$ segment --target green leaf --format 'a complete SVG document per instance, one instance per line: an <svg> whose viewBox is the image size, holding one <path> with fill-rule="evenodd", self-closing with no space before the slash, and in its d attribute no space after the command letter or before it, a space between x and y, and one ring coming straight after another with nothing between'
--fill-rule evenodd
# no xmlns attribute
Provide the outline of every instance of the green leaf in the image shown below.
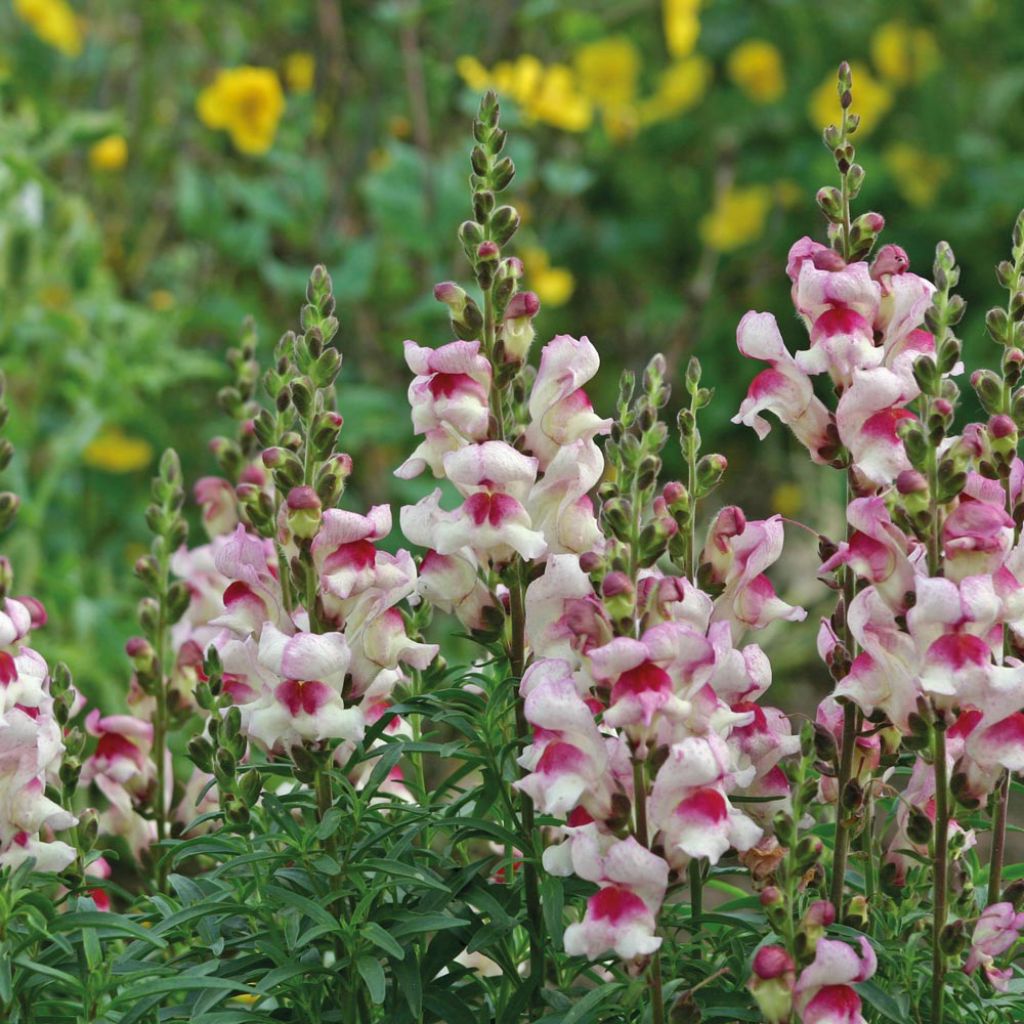
<svg viewBox="0 0 1024 1024"><path fill-rule="evenodd" d="M403 915L402 919L391 929L391 934L396 937L403 938L411 935L465 926L469 924L467 920L455 917L442 913L409 913Z"/></svg>
<svg viewBox="0 0 1024 1024"><path fill-rule="evenodd" d="M356 966L369 991L371 1000L375 1004L380 1005L384 1000L386 987L385 982L385 973L383 967L376 958L366 955L360 955L356 961Z"/></svg>
<svg viewBox="0 0 1024 1024"><path fill-rule="evenodd" d="M891 1021L895 1024L906 1024L910 1014L902 1010L896 1000L872 981L865 981L857 986L858 992L873 1008L887 1020Z"/></svg>
<svg viewBox="0 0 1024 1024"><path fill-rule="evenodd" d="M413 952L413 955L407 955L399 960L393 961L392 968L397 986L402 993L414 1019L418 1021L422 1014L423 995L419 961L411 948L406 952Z"/></svg>
<svg viewBox="0 0 1024 1024"><path fill-rule="evenodd" d="M365 938L397 960L403 960L405 953L404 948L382 926L375 922L369 921L362 926L361 933Z"/></svg>

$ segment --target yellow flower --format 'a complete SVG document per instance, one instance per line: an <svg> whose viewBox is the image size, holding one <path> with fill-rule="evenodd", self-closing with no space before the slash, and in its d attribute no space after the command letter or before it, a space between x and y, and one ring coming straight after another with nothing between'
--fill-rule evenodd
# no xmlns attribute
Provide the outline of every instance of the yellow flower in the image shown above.
<svg viewBox="0 0 1024 1024"><path fill-rule="evenodd" d="M792 179L783 178L776 181L774 185L776 202L784 209L791 210L799 206L805 197L803 186Z"/></svg>
<svg viewBox="0 0 1024 1024"><path fill-rule="evenodd" d="M558 307L569 301L575 289L575 278L567 268L551 267L549 257L546 251L537 247L522 250L522 258L529 283L543 305Z"/></svg>
<svg viewBox="0 0 1024 1024"><path fill-rule="evenodd" d="M903 86L913 81L919 81L927 77L939 64L939 50L934 34L926 28L909 26L899 19L885 23L878 27L871 39L871 53L874 64L881 76L897 86Z"/></svg>
<svg viewBox="0 0 1024 1024"><path fill-rule="evenodd" d="M105 472L119 474L134 472L144 469L150 464L153 454L150 444L143 439L130 437L124 434L119 427L103 428L89 443L83 451L83 461L89 466Z"/></svg>
<svg viewBox="0 0 1024 1024"><path fill-rule="evenodd" d="M79 23L74 11L65 0L14 0L14 9L18 16L31 27L34 32L43 42L70 57L78 56L82 50L82 37Z"/></svg>
<svg viewBox="0 0 1024 1024"><path fill-rule="evenodd" d="M751 39L742 43L733 50L728 58L727 67L730 78L753 102L764 104L776 102L785 92L786 82L781 53L773 44L765 40Z"/></svg>
<svg viewBox="0 0 1024 1024"><path fill-rule="evenodd" d="M897 189L906 201L915 206L926 207L933 205L950 170L947 160L923 151L906 142L897 142L890 146L882 156Z"/></svg>
<svg viewBox="0 0 1024 1024"><path fill-rule="evenodd" d="M580 132L587 130L592 123L593 111L590 101L578 91L572 70L567 66L555 63L544 70L535 94L522 101L524 112L529 118L541 121L565 131Z"/></svg>
<svg viewBox="0 0 1024 1024"><path fill-rule="evenodd" d="M803 505L803 492L800 486L791 482L778 484L774 489L771 496L771 506L773 511L786 517L793 517L799 513Z"/></svg>
<svg viewBox="0 0 1024 1024"><path fill-rule="evenodd" d="M852 111L861 116L860 135L865 135L875 128L891 106L893 99L890 89L876 79L865 65L854 62L851 66L853 77L853 100ZM817 89L812 93L808 108L809 115L815 127L822 128L829 124L839 125L842 118L842 110L840 106L835 73L831 71Z"/></svg>
<svg viewBox="0 0 1024 1024"><path fill-rule="evenodd" d="M207 127L228 132L236 149L246 154L255 155L267 152L273 143L279 120L286 106L278 75L272 69L247 66L220 71L211 85L202 90L197 100L197 113Z"/></svg>
<svg viewBox="0 0 1024 1024"><path fill-rule="evenodd" d="M764 186L734 187L717 197L714 207L700 222L700 232L703 243L718 252L730 252L754 241L762 235L772 200L771 190Z"/></svg>
<svg viewBox="0 0 1024 1024"><path fill-rule="evenodd" d="M289 90L298 93L305 93L311 91L315 80L316 62L313 54L305 51L298 51L288 54L283 60L283 70L285 81Z"/></svg>
<svg viewBox="0 0 1024 1024"><path fill-rule="evenodd" d="M90 165L94 170L103 171L116 171L122 169L128 161L128 147L125 139L122 135L114 133L99 140L90 147L88 157Z"/></svg>
<svg viewBox="0 0 1024 1024"><path fill-rule="evenodd" d="M167 311L173 308L175 304L175 299L173 293L165 289L157 289L150 293L148 300L150 307L155 311L162 312Z"/></svg>
<svg viewBox="0 0 1024 1024"><path fill-rule="evenodd" d="M700 31L699 11L702 0L663 0L663 21L667 47L670 54L676 58L687 57L694 51Z"/></svg>
<svg viewBox="0 0 1024 1024"><path fill-rule="evenodd" d="M574 61L580 91L600 106L616 107L628 104L636 97L638 76L640 71L640 57L633 43L626 37L618 36L599 40L583 47L576 53Z"/></svg>
<svg viewBox="0 0 1024 1024"><path fill-rule="evenodd" d="M392 137L400 139L408 138L412 132L412 125L408 117L395 114L388 119L387 128L388 132Z"/></svg>
<svg viewBox="0 0 1024 1024"><path fill-rule="evenodd" d="M696 106L705 95L711 78L711 65L703 56L697 55L685 60L676 62L668 67L661 75L657 92L641 104L641 120L646 123L667 119L686 112Z"/></svg>
<svg viewBox="0 0 1024 1024"><path fill-rule="evenodd" d="M469 55L463 55L456 59L455 64L456 71L470 89L477 91L484 91L491 83L490 74L484 66L476 57Z"/></svg>

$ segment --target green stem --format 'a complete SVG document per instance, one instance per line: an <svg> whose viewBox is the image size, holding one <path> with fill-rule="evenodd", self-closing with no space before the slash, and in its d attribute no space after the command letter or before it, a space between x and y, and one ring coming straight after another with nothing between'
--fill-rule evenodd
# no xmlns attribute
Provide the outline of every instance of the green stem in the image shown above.
<svg viewBox="0 0 1024 1024"><path fill-rule="evenodd" d="M703 882L702 867L700 859L692 858L688 867L691 905L691 935L694 942L698 943L702 926L703 904ZM700 948L697 944L695 956L700 957Z"/></svg>
<svg viewBox="0 0 1024 1024"><path fill-rule="evenodd" d="M158 569L159 573L158 620L155 641L155 652L158 674L153 721L153 754L156 764L156 791L154 805L158 842L163 842L167 838L168 814L166 795L167 773L167 744L168 722L167 690L168 678L166 665L168 656L168 591L170 583L170 562L167 539L162 536L159 541ZM167 870L164 858L166 851L162 850L158 853L157 872L157 885L159 892L165 888Z"/></svg>
<svg viewBox="0 0 1024 1024"><path fill-rule="evenodd" d="M852 775L853 758L857 732L857 708L851 703L847 703L843 710L843 728L841 744L840 766L837 782L837 800L831 893L831 900L838 918L842 918L845 877L849 853L850 833L843 804L843 797Z"/></svg>
<svg viewBox="0 0 1024 1024"><path fill-rule="evenodd" d="M1002 873L1004 863L1006 834L1011 777L1008 771L1004 770L996 796L996 807L993 828L993 835L986 903L990 906L1001 899Z"/></svg>
<svg viewBox="0 0 1024 1024"><path fill-rule="evenodd" d="M637 841L645 848L649 849L648 825L646 811L646 783L643 760L634 756L633 765L635 818L634 829ZM649 969L649 976L651 988L652 1024L664 1024L664 1001L660 960L660 951L656 951L651 958ZM691 860L691 865L698 862Z"/></svg>
<svg viewBox="0 0 1024 1024"><path fill-rule="evenodd" d="M934 845L934 898L932 992L932 1024L942 1024L944 1012L944 989L945 959L941 946L941 935L946 922L948 877L948 850L947 846L949 813L948 806L945 724L941 719L936 722L934 736L935 814Z"/></svg>

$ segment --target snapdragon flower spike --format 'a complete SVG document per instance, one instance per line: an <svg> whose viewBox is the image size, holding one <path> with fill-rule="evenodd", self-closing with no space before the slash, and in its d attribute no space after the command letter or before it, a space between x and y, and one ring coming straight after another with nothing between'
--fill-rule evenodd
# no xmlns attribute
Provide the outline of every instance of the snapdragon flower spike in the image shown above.
<svg viewBox="0 0 1024 1024"><path fill-rule="evenodd" d="M889 486L900 473L910 468L898 425L915 414L907 407L921 392L913 370L918 358L935 355L934 337L922 327L935 290L928 281L909 272L905 254L896 247L883 247L872 266L863 261L848 264L832 249L804 237L791 248L786 270L793 283L793 302L810 335L810 348L791 355L771 314L749 312L740 322L736 341L742 355L770 363L770 368L757 375L733 422L750 424L762 439L770 429L760 412L771 411L791 429L817 463L841 464L841 446L845 448L859 477L872 487ZM828 373L839 397L834 415L815 395L811 377ZM960 372L959 363L950 372Z"/></svg>

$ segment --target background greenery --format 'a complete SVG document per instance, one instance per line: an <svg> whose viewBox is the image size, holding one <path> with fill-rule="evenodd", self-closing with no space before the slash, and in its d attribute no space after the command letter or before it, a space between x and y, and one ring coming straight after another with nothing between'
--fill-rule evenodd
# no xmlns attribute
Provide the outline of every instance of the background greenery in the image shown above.
<svg viewBox="0 0 1024 1024"><path fill-rule="evenodd" d="M797 342L783 267L792 240L823 229L812 196L831 174L818 130L833 114L835 65L844 57L854 62L855 104L865 120L857 152L869 171L862 202L883 213L918 271L927 271L936 240L949 239L965 269L960 289L976 313L964 329L969 368L987 359L980 311L998 296L990 266L1003 255L1024 179L1024 9L994 0L899 4L859 2L706 0L476 3L405 0L378 3L167 0L0 0L0 359L11 380L23 512L12 550L21 589L45 599L53 622L40 641L47 655L67 659L88 695L113 708L127 680L120 647L133 630L133 559L145 537L142 513L157 452L175 444L191 479L214 469L205 444L225 426L213 396L226 381L223 356L246 314L254 315L265 346L291 325L311 265L322 260L333 274L343 327L345 440L356 461L352 503L409 500L420 492L389 475L410 447L401 341L446 341L446 313L430 296L434 281L464 274L454 229L467 213L467 128L481 88L493 84L503 96L519 177L515 192L525 220L517 242L542 303L541 337L562 331L590 336L605 362L595 399L609 409L618 371L663 349L675 368L696 351L719 392L706 431L731 460L731 493L755 515L779 510L822 529L838 520L838 495L777 430L763 446L728 423L753 372L734 351L734 324L750 306L775 311ZM813 578L814 544L796 531L786 567L792 600L824 598ZM790 651L772 651L779 676L827 686L797 640Z"/></svg>

